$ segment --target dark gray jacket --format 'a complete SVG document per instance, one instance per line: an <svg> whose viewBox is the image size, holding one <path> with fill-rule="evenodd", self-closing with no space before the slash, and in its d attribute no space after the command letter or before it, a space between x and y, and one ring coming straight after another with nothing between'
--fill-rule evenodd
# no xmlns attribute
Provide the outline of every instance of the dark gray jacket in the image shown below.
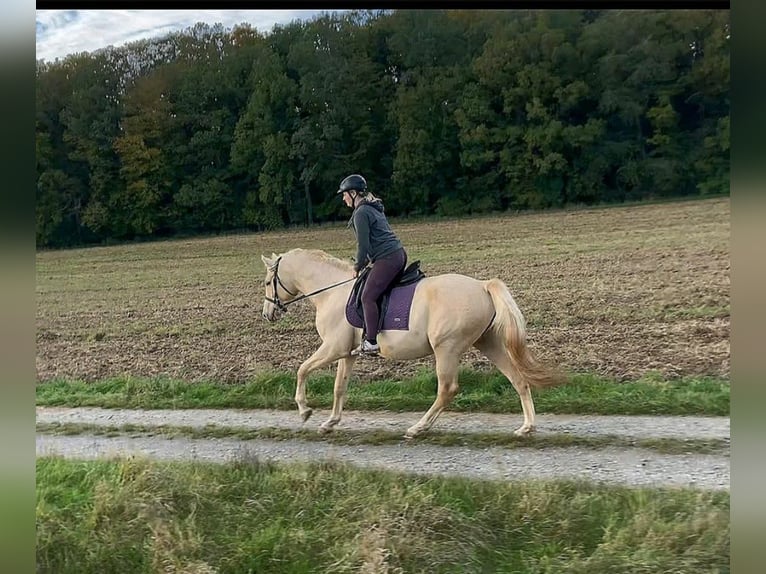
<svg viewBox="0 0 766 574"><path fill-rule="evenodd" d="M402 248L402 244L391 228L384 213L384 207L380 198L375 200L362 202L355 208L349 223L354 230L358 246L355 267L357 271L365 267L369 261L373 262Z"/></svg>

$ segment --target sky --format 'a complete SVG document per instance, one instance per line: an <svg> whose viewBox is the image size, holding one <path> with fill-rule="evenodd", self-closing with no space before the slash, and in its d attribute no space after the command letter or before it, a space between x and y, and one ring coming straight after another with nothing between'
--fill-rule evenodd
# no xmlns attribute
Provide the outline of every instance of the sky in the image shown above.
<svg viewBox="0 0 766 574"><path fill-rule="evenodd" d="M158 37L193 26L197 21L211 24L220 23L226 28L245 22L262 32L270 32L275 24L286 24L295 19L310 19L322 10L36 10L36 58L51 62L58 58L64 58L69 54L86 51L91 52L111 45L117 47L126 43L142 39Z"/></svg>

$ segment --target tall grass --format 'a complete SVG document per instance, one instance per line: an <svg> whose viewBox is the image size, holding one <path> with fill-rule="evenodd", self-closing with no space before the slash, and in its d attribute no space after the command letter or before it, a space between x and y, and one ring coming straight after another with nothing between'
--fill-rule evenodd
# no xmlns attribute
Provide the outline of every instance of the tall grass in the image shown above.
<svg viewBox="0 0 766 574"><path fill-rule="evenodd" d="M258 408L294 409L295 375L285 373L265 373L245 384L225 384L212 381L195 383L160 378L150 379L119 377L92 383L67 380L55 380L37 384L37 404L51 406L95 406L113 408ZM533 392L537 411L545 413L655 415L729 415L730 386L727 381L711 378L690 378L668 382L657 377L648 377L634 382L620 383L592 375L577 374L572 376L568 385ZM421 411L427 409L435 398L437 383L432 371L423 371L419 375L402 381L384 380L365 383L352 382L349 386L347 408L365 410ZM519 397L505 377L495 371L482 372L463 369L460 375L461 390L450 406L450 410L484 412L520 412ZM331 407L334 377L327 372L312 376L308 384L309 404L319 408Z"/></svg>
<svg viewBox="0 0 766 574"><path fill-rule="evenodd" d="M45 457L37 460L37 572L85 574L163 572L184 573L345 573L459 573L502 572L558 573L639 572L709 573L729 571L729 493L686 490L641 490L567 482L494 483L451 478L427 478L361 470L335 463L284 466L249 460L223 466L194 463L153 463L142 460L75 462Z"/></svg>

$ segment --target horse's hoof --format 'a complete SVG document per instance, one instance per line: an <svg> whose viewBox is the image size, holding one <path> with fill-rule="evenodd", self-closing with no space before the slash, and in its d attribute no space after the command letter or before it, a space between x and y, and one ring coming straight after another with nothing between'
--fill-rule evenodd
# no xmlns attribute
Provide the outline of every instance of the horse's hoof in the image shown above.
<svg viewBox="0 0 766 574"><path fill-rule="evenodd" d="M403 436L404 439L410 440L416 437L421 432L418 430L408 429L404 435Z"/></svg>
<svg viewBox="0 0 766 574"><path fill-rule="evenodd" d="M330 433L333 432L333 427L329 426L322 425L318 427L318 433L322 435L325 435Z"/></svg>
<svg viewBox="0 0 766 574"><path fill-rule="evenodd" d="M300 412L303 421L304 423L310 418L313 413L313 409L309 408L301 413Z"/></svg>
<svg viewBox="0 0 766 574"><path fill-rule="evenodd" d="M525 437L530 435L534 429L533 427L519 427L521 428L515 430L513 435Z"/></svg>

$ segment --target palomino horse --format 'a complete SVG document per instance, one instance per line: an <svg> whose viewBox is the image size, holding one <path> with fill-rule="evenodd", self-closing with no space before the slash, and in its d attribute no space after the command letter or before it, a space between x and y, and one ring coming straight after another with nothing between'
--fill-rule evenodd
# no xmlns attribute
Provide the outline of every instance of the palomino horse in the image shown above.
<svg viewBox="0 0 766 574"><path fill-rule="evenodd" d="M461 356L473 345L483 352L510 381L520 396L524 419L522 426L515 430L515 435L526 435L533 431L535 413L530 386L544 387L562 383L561 378L546 369L532 357L526 343L525 319L505 284L497 278L484 281L457 274L445 274L422 279L415 288L409 319L409 331L388 330L378 333L381 356L388 359L411 360L434 354L438 384L437 398L420 420L406 431L405 438L411 438L429 429L458 392L458 369ZM316 327L323 344L298 368L295 400L304 422L313 414L306 401L306 381L310 372L338 361L331 416L319 428L319 432L329 432L340 421L349 377L356 359L350 353L361 341L361 329L353 327L345 318L345 309L355 272L350 264L318 250L293 249L281 255L261 256L267 271L264 281L265 293L262 316L269 321L276 321L286 310L286 305L307 297L316 308Z"/></svg>

